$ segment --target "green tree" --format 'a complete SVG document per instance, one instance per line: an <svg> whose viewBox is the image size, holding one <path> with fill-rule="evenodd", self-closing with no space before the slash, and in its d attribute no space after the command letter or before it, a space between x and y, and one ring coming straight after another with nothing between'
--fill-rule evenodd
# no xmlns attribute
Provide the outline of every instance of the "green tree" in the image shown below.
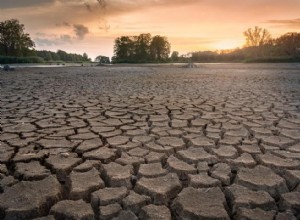
<svg viewBox="0 0 300 220"><path fill-rule="evenodd" d="M69 61L68 56L68 55L65 51L59 50L58 49L57 53L60 58L61 61Z"/></svg>
<svg viewBox="0 0 300 220"><path fill-rule="evenodd" d="M12 20L8 20L1 22L0 23L0 46L2 51L5 56L23 56L30 53L28 52L35 47L34 43L31 39L28 33L24 33L24 29L25 29L24 25L19 23L19 21L15 19L10 19Z"/></svg>
<svg viewBox="0 0 300 220"><path fill-rule="evenodd" d="M39 57L43 58L45 61L50 61L54 60L52 57L52 53L49 51L44 50L42 51L36 51L36 55Z"/></svg>
<svg viewBox="0 0 300 220"><path fill-rule="evenodd" d="M171 55L171 58L172 62L178 62L179 60L179 52L177 51L173 51Z"/></svg>
<svg viewBox="0 0 300 220"><path fill-rule="evenodd" d="M42 58L46 61L58 61L77 62L83 62L90 61L90 59L86 53L83 53L83 55L71 53L64 52L66 51L59 50L56 52L48 51L44 50L42 51L35 51L36 55L37 56Z"/></svg>
<svg viewBox="0 0 300 220"><path fill-rule="evenodd" d="M135 60L139 62L145 62L149 61L150 55L150 50L151 38L151 34L147 33L148 34L140 34L139 36L135 37L135 54L136 58Z"/></svg>
<svg viewBox="0 0 300 220"><path fill-rule="evenodd" d="M90 61L92 60L88 57L87 53L83 53L82 60L83 61Z"/></svg>
<svg viewBox="0 0 300 220"><path fill-rule="evenodd" d="M59 55L60 54L58 54L55 52L51 52L51 56L54 61L60 61L61 59Z"/></svg>
<svg viewBox="0 0 300 220"><path fill-rule="evenodd" d="M117 61L116 56L112 56L111 61L113 63L117 63Z"/></svg>
<svg viewBox="0 0 300 220"><path fill-rule="evenodd" d="M272 40L270 33L267 30L257 26L256 25L253 29L251 28L247 29L244 33L244 35L246 39L246 47L253 47L262 46L268 44L270 44Z"/></svg>
<svg viewBox="0 0 300 220"><path fill-rule="evenodd" d="M277 39L276 38L276 43L280 48L281 51L285 54L289 56L295 57L300 56L300 33L295 33L287 33L281 36Z"/></svg>
<svg viewBox="0 0 300 220"><path fill-rule="evenodd" d="M98 63L102 64L110 63L110 58L105 56L100 55L95 58L95 62L100 62Z"/></svg>
<svg viewBox="0 0 300 220"><path fill-rule="evenodd" d="M160 36L158 35L153 37L150 46L150 52L152 60L156 62L164 62L168 60L170 52L170 44L168 41L166 37Z"/></svg>
<svg viewBox="0 0 300 220"><path fill-rule="evenodd" d="M166 37L158 36L151 38L151 36L148 32L147 34L141 34L138 36L122 36L116 39L114 46L114 55L112 61L114 63L124 63L129 62L127 63L148 62L152 61L157 62L165 62L168 60L170 51L170 45Z"/></svg>
<svg viewBox="0 0 300 220"><path fill-rule="evenodd" d="M121 36L115 40L114 51L115 57L115 61L119 63L133 62L134 61L135 49L135 43L132 37L126 36Z"/></svg>

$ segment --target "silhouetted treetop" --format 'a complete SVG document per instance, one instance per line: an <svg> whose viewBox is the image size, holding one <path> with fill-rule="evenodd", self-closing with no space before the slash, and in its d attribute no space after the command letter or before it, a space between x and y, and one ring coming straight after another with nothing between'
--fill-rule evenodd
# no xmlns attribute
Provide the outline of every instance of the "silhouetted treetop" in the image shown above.
<svg viewBox="0 0 300 220"><path fill-rule="evenodd" d="M269 31L260 27L256 26L253 28L251 28L247 29L244 33L245 38L246 36L246 45L247 47L256 46L261 46L270 43L272 38L271 37L270 33L268 32Z"/></svg>
<svg viewBox="0 0 300 220"><path fill-rule="evenodd" d="M276 43L280 48L280 49L284 51L287 55L295 57L296 56L300 56L300 33L295 33L295 32L293 33L287 33L276 39Z"/></svg>
<svg viewBox="0 0 300 220"><path fill-rule="evenodd" d="M170 53L170 44L167 39L168 38L164 37L158 35L153 37L151 42L150 49L151 57L153 61L160 62L162 62L167 61Z"/></svg>
<svg viewBox="0 0 300 220"><path fill-rule="evenodd" d="M164 62L168 61L170 50L170 44L166 38L158 35L151 38L151 34L147 33L148 34L141 34L137 36L122 36L115 39L114 49L114 53L113 62L120 63L136 63L157 62Z"/></svg>
<svg viewBox="0 0 300 220"><path fill-rule="evenodd" d="M95 59L95 62L99 62L101 64L106 64L110 63L110 58L106 56L99 55L99 57L98 55Z"/></svg>
<svg viewBox="0 0 300 220"><path fill-rule="evenodd" d="M12 20L8 20L1 22L0 23L0 54L2 53L6 56L26 56L29 51L29 50L34 48L35 46L34 42L31 39L28 33L24 33L24 29L25 29L24 25L19 23L19 21L15 19L10 19Z"/></svg>

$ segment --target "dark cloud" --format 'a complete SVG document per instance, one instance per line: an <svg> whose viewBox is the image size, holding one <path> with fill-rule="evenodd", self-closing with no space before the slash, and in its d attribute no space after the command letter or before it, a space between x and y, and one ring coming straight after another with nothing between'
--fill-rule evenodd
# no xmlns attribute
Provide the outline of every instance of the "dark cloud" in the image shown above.
<svg viewBox="0 0 300 220"><path fill-rule="evenodd" d="M64 26L70 27L71 25L67 22L66 21L61 24Z"/></svg>
<svg viewBox="0 0 300 220"><path fill-rule="evenodd" d="M94 0L94 2L89 1L84 3L84 7L90 12L94 12L96 13L100 11L104 15L111 15L123 13L127 13L131 11L134 11L147 9L150 7L155 7L159 6L159 7L163 6L170 7L178 5L187 5L193 3L198 3L201 1L199 0L187 0L183 1L181 0L112 0L108 1L106 0ZM72 0L69 0L69 4L70 2Z"/></svg>
<svg viewBox="0 0 300 220"><path fill-rule="evenodd" d="M90 12L94 11L92 10L92 6L89 4L85 2L84 4L86 8L89 12Z"/></svg>
<svg viewBox="0 0 300 220"><path fill-rule="evenodd" d="M37 36L34 40L37 45L40 46L46 46L59 45L67 43L72 43L72 37L69 35L62 35L58 36L54 35L49 36L49 35L42 33L36 33L36 37Z"/></svg>
<svg viewBox="0 0 300 220"><path fill-rule="evenodd" d="M55 0L0 0L0 9L11 8L20 8L25 7L38 6L46 4L51 4L55 2Z"/></svg>
<svg viewBox="0 0 300 220"><path fill-rule="evenodd" d="M114 0L107 2L106 13L107 16L111 16L121 14L126 14L137 11L142 11L147 10L151 8L161 8L161 7L165 8L169 8L179 6L184 6L198 3L202 1L203 0L150 0L125 0L127 1L121 0Z"/></svg>
<svg viewBox="0 0 300 220"><path fill-rule="evenodd" d="M272 24L273 24L273 25L281 27L296 28L300 28L300 18L296 19L292 19L280 20L270 20L266 22Z"/></svg>
<svg viewBox="0 0 300 220"><path fill-rule="evenodd" d="M59 27L60 26L68 27L71 27L71 24L65 21L61 23L58 23L55 25Z"/></svg>
<svg viewBox="0 0 300 220"><path fill-rule="evenodd" d="M186 1L178 0L108 0L35 0L0 0L0 18L6 19L7 17L11 17L11 13L8 7L35 6L37 7L33 9L29 7L17 9L21 11L15 13L21 21L27 20L31 27L47 28L54 24L57 26L63 26L62 21L69 21L73 28L72 24L84 24L93 21L98 21L100 22L109 21L111 17L124 14L128 14L135 11L139 11L148 10L149 8L162 6L169 7L181 4L185 5L193 2L202 1L200 0L184 0ZM49 2L49 5L41 5ZM33 14L31 10L35 10Z"/></svg>
<svg viewBox="0 0 300 220"><path fill-rule="evenodd" d="M106 8L107 4L106 0L97 0L97 1L101 8Z"/></svg>
<svg viewBox="0 0 300 220"><path fill-rule="evenodd" d="M75 24L73 25L74 31L78 39L80 40L84 39L85 35L89 33L89 31L87 27L81 24Z"/></svg>
<svg viewBox="0 0 300 220"><path fill-rule="evenodd" d="M93 12L93 9L101 7L99 8L104 9L106 9L107 4L106 0L95 0L95 2L94 3L90 3L84 2L84 5L89 12Z"/></svg>

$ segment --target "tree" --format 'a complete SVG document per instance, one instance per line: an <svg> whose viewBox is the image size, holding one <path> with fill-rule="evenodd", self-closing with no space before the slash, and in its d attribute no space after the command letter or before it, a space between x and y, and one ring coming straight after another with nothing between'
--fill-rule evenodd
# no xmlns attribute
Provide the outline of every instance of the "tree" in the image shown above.
<svg viewBox="0 0 300 220"><path fill-rule="evenodd" d="M170 53L170 44L167 39L168 38L164 37L158 35L153 37L150 46L150 51L152 60L157 62L166 61L167 61Z"/></svg>
<svg viewBox="0 0 300 220"><path fill-rule="evenodd" d="M111 61L113 63L117 63L117 61L116 56L112 56Z"/></svg>
<svg viewBox="0 0 300 220"><path fill-rule="evenodd" d="M92 60L88 57L87 53L83 53L82 60L83 61L90 61Z"/></svg>
<svg viewBox="0 0 300 220"><path fill-rule="evenodd" d="M95 58L95 62L100 62L98 63L102 64L110 63L110 61L109 57L104 56L100 55Z"/></svg>
<svg viewBox="0 0 300 220"><path fill-rule="evenodd" d="M116 60L115 61L119 63L128 62L132 62L134 57L135 48L134 47L134 39L133 41L132 37L126 36L121 36L115 40L114 51L115 56Z"/></svg>
<svg viewBox="0 0 300 220"><path fill-rule="evenodd" d="M300 55L300 33L295 33L295 32L293 33L287 33L281 36L277 39L276 40L276 44L280 47L281 51L289 56L296 57Z"/></svg>
<svg viewBox="0 0 300 220"><path fill-rule="evenodd" d="M246 47L253 47L262 46L268 44L270 44L271 40L272 40L271 37L270 33L265 29L255 26L252 30L252 28L247 29L244 33L244 35L246 39Z"/></svg>
<svg viewBox="0 0 300 220"><path fill-rule="evenodd" d="M32 50L35 46L34 42L31 39L28 33L24 33L24 25L19 23L19 21L15 19L10 19L12 20L8 20L1 22L0 23L0 47L1 47L3 51L5 56L21 56L26 55L31 48Z"/></svg>
<svg viewBox="0 0 300 220"><path fill-rule="evenodd" d="M171 60L174 62L178 62L179 58L179 52L177 51L173 51L171 55Z"/></svg>
<svg viewBox="0 0 300 220"><path fill-rule="evenodd" d="M90 59L86 53L83 53L83 55L71 53L64 52L66 51L59 50L56 52L48 51L44 50L42 51L35 51L36 56L43 58L46 61L58 61L77 62L86 62L90 61Z"/></svg>
<svg viewBox="0 0 300 220"><path fill-rule="evenodd" d="M150 54L151 35L151 34L147 33L149 34L140 34L139 36L135 37L135 54L136 58L135 60L139 62L146 62L149 60Z"/></svg>
<svg viewBox="0 0 300 220"><path fill-rule="evenodd" d="M50 51L46 51L44 50L42 51L36 51L36 55L42 58L46 61L50 61L54 60L52 57L52 55Z"/></svg>
<svg viewBox="0 0 300 220"><path fill-rule="evenodd" d="M65 51L59 50L55 53L57 53L61 60L62 61L70 61L68 57L68 55Z"/></svg>
<svg viewBox="0 0 300 220"><path fill-rule="evenodd" d="M153 61L158 62L164 62L168 60L170 51L170 45L166 37L158 36L151 38L151 36L148 32L148 34L141 34L138 36L121 36L115 40L114 50L114 54L112 62L117 63L125 63L149 62Z"/></svg>

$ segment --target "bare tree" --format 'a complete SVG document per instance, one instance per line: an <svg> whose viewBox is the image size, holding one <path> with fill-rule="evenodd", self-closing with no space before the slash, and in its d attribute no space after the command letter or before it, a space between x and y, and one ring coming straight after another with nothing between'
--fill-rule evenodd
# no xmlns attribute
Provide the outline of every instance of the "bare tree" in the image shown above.
<svg viewBox="0 0 300 220"><path fill-rule="evenodd" d="M247 29L244 33L244 35L246 39L246 47L259 46L270 44L271 41L272 43L272 39L270 34L267 30L257 26L256 25L253 29L251 28Z"/></svg>

